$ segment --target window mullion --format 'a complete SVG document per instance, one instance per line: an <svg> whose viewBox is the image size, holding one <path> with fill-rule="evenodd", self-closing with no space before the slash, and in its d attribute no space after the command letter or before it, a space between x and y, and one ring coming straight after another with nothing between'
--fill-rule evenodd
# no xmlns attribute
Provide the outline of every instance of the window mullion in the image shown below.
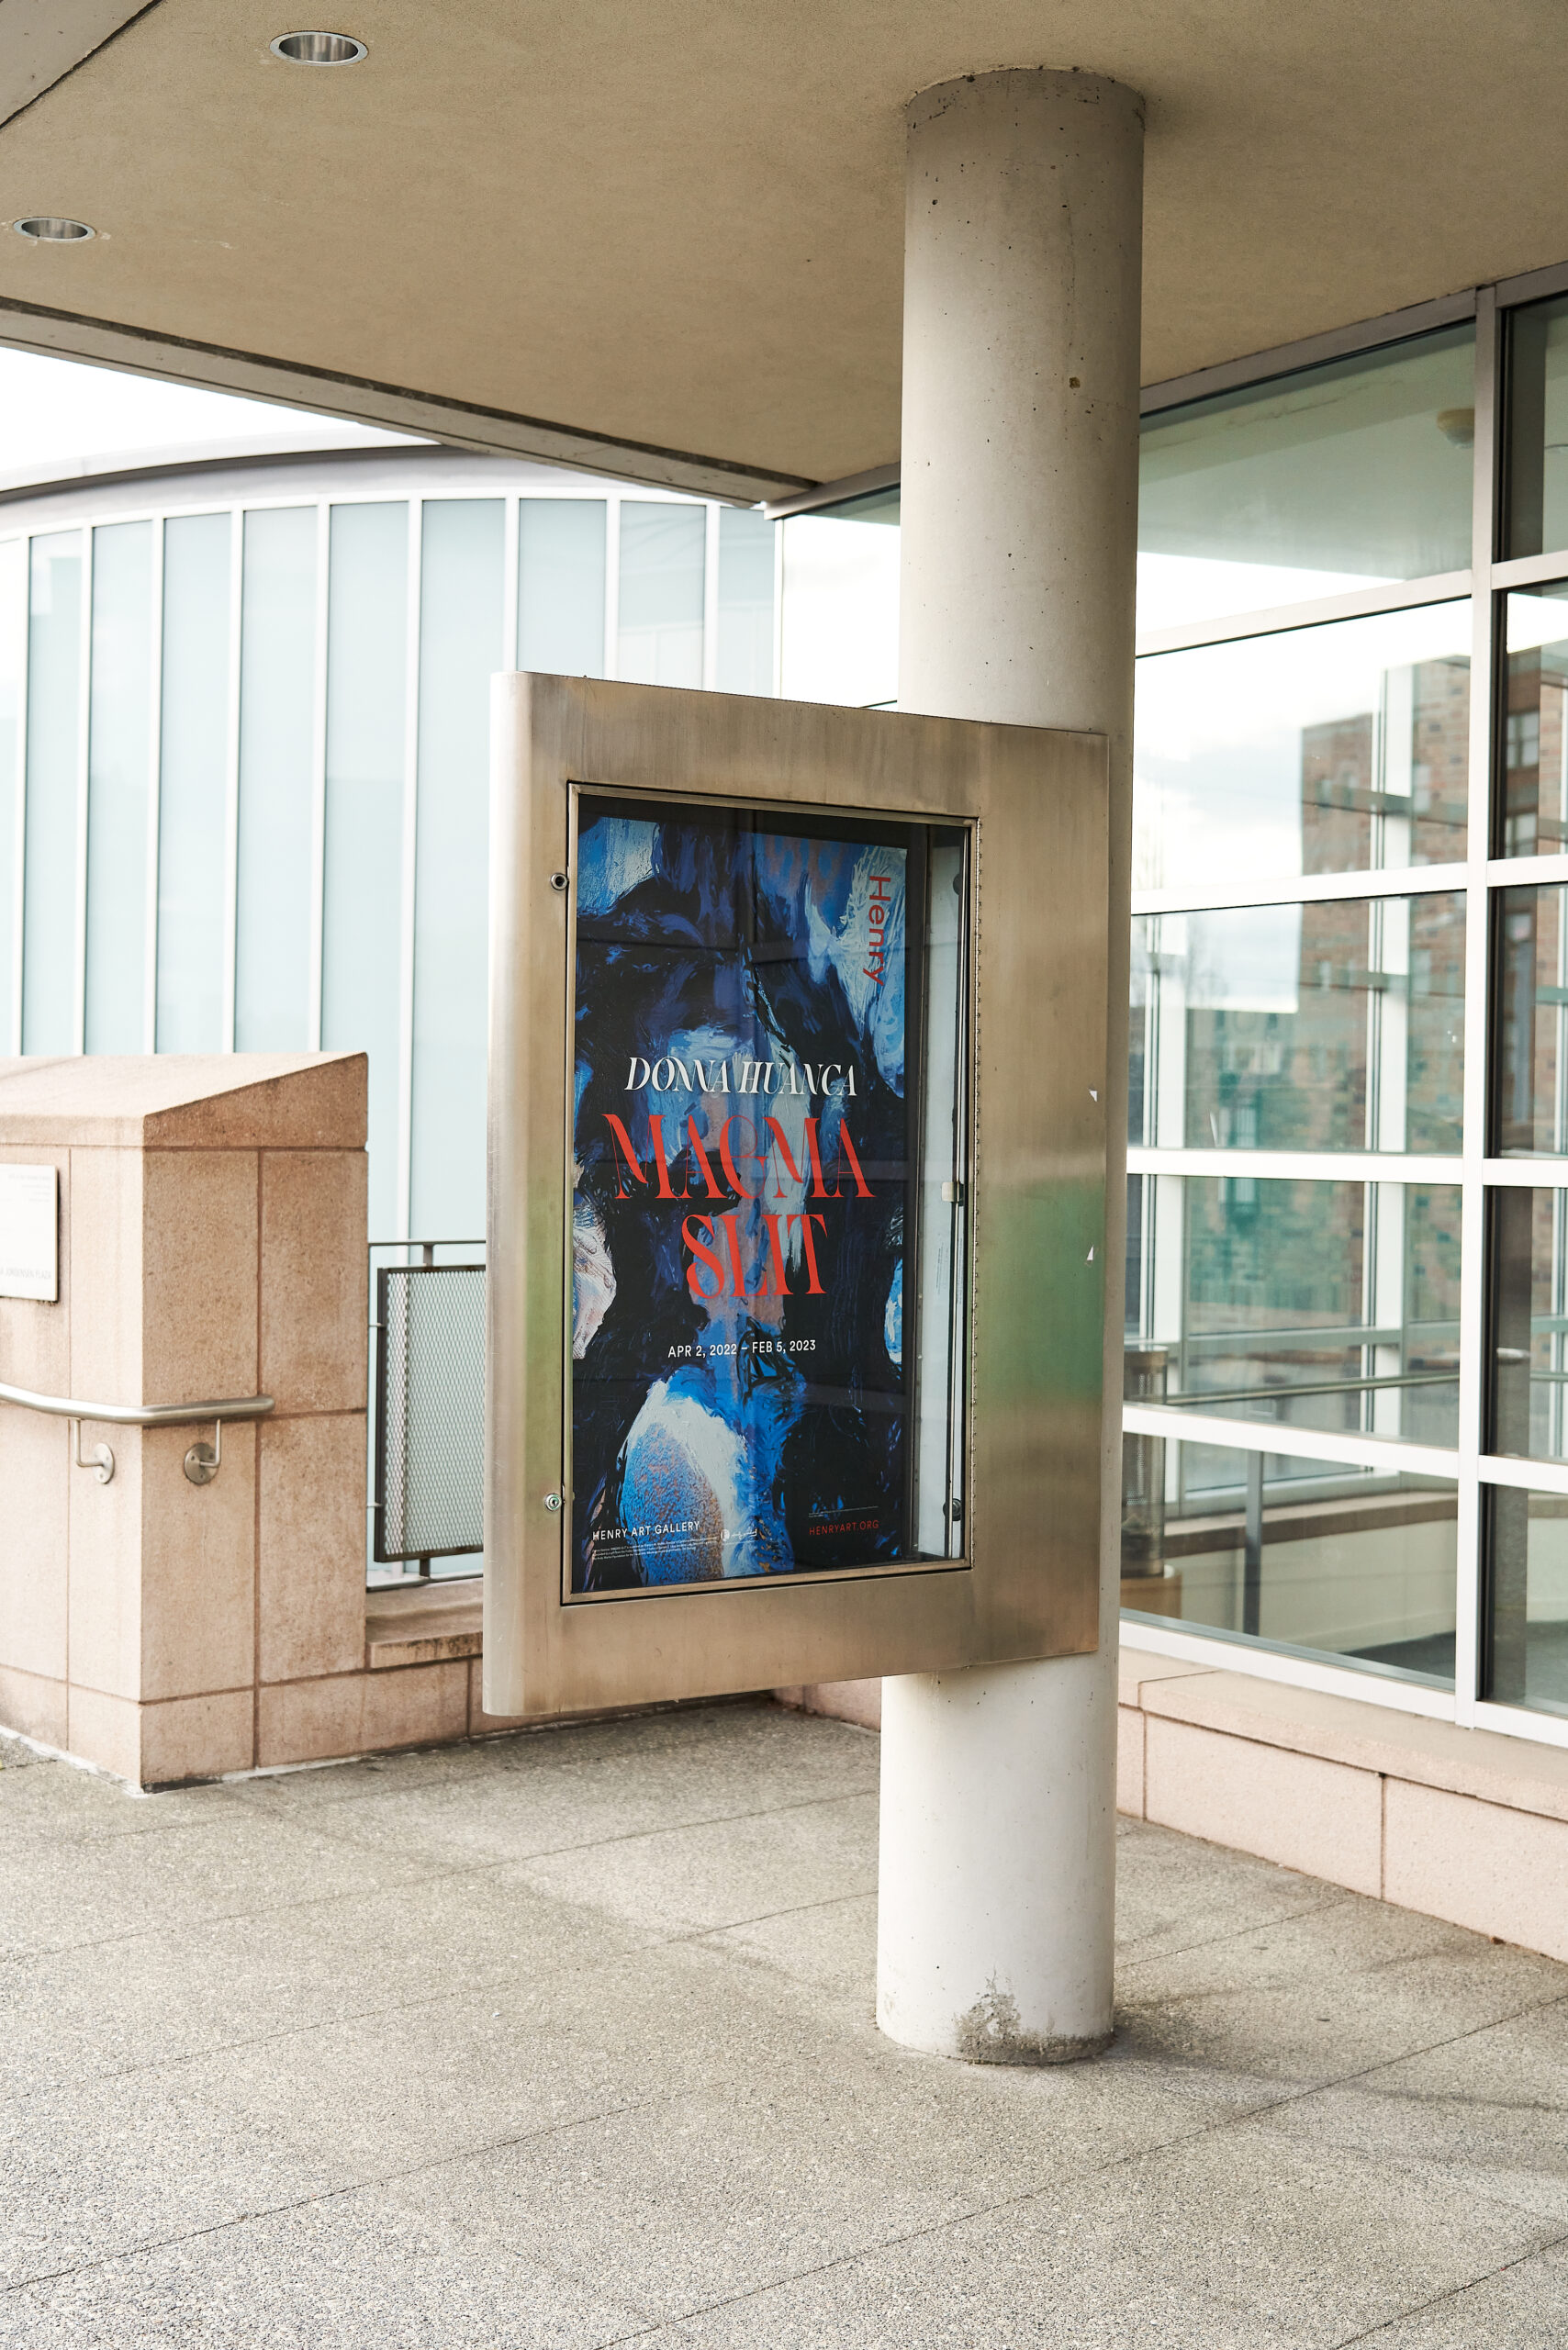
<svg viewBox="0 0 1568 2350"><path fill-rule="evenodd" d="M1483 1670L1481 1502L1478 1465L1484 1408L1485 1196L1484 1177L1489 1125L1490 929L1487 869L1492 833L1492 775L1496 659L1496 614L1493 578L1499 467L1499 334L1495 293L1488 287L1479 295L1476 312L1474 454L1473 513L1473 636L1469 754L1463 1113L1462 1170L1461 1360L1459 1411L1459 1511L1456 1611L1455 1711L1459 1723L1473 1725Z"/></svg>

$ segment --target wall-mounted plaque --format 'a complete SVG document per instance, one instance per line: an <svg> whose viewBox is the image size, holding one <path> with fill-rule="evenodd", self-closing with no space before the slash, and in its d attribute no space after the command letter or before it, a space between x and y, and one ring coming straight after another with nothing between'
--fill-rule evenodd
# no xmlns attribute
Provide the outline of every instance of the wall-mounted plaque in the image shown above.
<svg viewBox="0 0 1568 2350"><path fill-rule="evenodd" d="M1097 738L575 680L505 677L496 682L485 1705L503 1716L1085 1650L1097 1639L1103 1269L1106 899L1104 746Z"/></svg>
<svg viewBox="0 0 1568 2350"><path fill-rule="evenodd" d="M0 1297L55 1303L59 1294L58 1226L58 1171L53 1165L0 1163Z"/></svg>

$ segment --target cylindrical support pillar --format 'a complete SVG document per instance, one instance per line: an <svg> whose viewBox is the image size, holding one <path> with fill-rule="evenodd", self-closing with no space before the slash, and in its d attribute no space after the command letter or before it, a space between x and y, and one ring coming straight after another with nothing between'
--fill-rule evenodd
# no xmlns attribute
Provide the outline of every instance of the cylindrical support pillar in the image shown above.
<svg viewBox="0 0 1568 2350"><path fill-rule="evenodd" d="M902 520L900 707L935 714L1103 732L1111 741L1110 1068L1100 1648L1094 1655L886 1681L883 1700L878 2020L892 2038L937 2053L989 2061L1038 2064L1093 2053L1109 2036L1112 2009L1124 1192L1118 1104L1125 1096L1140 293L1143 102L1133 91L1090 73L1022 70L981 74L926 90L908 108Z"/></svg>

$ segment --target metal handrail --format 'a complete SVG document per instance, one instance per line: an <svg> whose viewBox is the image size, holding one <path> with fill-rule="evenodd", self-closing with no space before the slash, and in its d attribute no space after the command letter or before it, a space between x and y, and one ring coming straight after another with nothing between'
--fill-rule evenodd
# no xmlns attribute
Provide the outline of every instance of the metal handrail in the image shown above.
<svg viewBox="0 0 1568 2350"><path fill-rule="evenodd" d="M221 1428L226 1421L254 1421L273 1413L275 1399L263 1393L245 1398L205 1399L187 1404L155 1405L108 1404L43 1394L0 1382L0 1401L68 1420L75 1429L73 1455L76 1467L94 1469L100 1484L113 1481L116 1460L110 1446L99 1443L84 1460L81 1449L82 1422L148 1428L212 1423L216 1444L196 1443L186 1450L183 1466L186 1480L199 1487L212 1483L221 1467Z"/></svg>
<svg viewBox="0 0 1568 2350"><path fill-rule="evenodd" d="M274 1410L274 1398L262 1393L246 1398L204 1400L184 1404L145 1405L107 1404L47 1395L0 1383L0 1400L51 1416L101 1424L149 1427L260 1419Z"/></svg>
<svg viewBox="0 0 1568 2350"><path fill-rule="evenodd" d="M1429 1372L1371 1376L1361 1379L1256 1387L1228 1391L1185 1393L1157 1399L1137 1399L1140 1404L1156 1400L1174 1408L1207 1409L1216 1404L1282 1400L1364 1392L1411 1388L1430 1384L1453 1384L1461 1375L1457 1364L1452 1369Z"/></svg>

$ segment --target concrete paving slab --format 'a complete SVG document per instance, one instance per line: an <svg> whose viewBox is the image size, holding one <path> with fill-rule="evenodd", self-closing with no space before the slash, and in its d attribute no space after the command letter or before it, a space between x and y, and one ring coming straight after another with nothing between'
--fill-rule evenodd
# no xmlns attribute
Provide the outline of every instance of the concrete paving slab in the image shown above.
<svg viewBox="0 0 1568 2350"><path fill-rule="evenodd" d="M651 1771L666 1753L680 1755L694 1785L711 1769L733 1779L743 1758L764 1762L773 1756L788 1770L796 1716L760 1697L531 1729L472 1740L241 1777L225 1783L226 1793L267 1810L312 1811L397 1790L421 1792L455 1780L487 1780L498 1774L590 1768L597 1763L635 1764L637 1776ZM876 1786L878 1740L845 1724L823 1723L831 1736L819 1753L804 1759L795 1751L791 1791L799 1796L818 1774L861 1774L856 1784Z"/></svg>
<svg viewBox="0 0 1568 2350"><path fill-rule="evenodd" d="M814 1768L790 1775L786 1756L756 1751L762 1741L732 1741L687 1756L679 1748L657 1750L631 1765L620 1755L566 1762L553 1757L545 1741L533 1740L526 1759L485 1775L450 1774L432 1785L405 1784L339 1800L315 1821L321 1830L369 1850L392 1851L442 1865L464 1860L501 1861L542 1856L692 1825L751 1817L808 1802L858 1795L876 1797L876 1758L857 1743L846 1752L835 1748L812 1759Z"/></svg>
<svg viewBox="0 0 1568 2350"><path fill-rule="evenodd" d="M302 2154L242 2124L232 2111L153 2075L99 2080L7 2101L0 2114L0 2286L49 2278L98 2260L221 2225L353 2182L342 2167Z"/></svg>
<svg viewBox="0 0 1568 2350"><path fill-rule="evenodd" d="M742 1963L767 1969L809 1989L843 1997L863 2016L874 1999L878 1903L874 1892L810 1905L716 1930L706 1938L710 1944Z"/></svg>
<svg viewBox="0 0 1568 2350"><path fill-rule="evenodd" d="M1117 1825L1117 1951L1124 1967L1148 1957L1223 1943L1236 1934L1354 1900L1356 1896L1249 1855L1173 1833L1152 1832L1143 1824L1122 1818Z"/></svg>
<svg viewBox="0 0 1568 2350"><path fill-rule="evenodd" d="M17 2096L37 2086L162 2064L358 2019L390 2032L400 2009L449 1998L459 1989L490 1986L510 1998L542 1975L564 1980L613 1951L648 1939L638 1930L476 1868L366 1893L351 1892L294 1904L273 1912L181 1924L29 1955L0 1964L0 2088Z"/></svg>
<svg viewBox="0 0 1568 2350"><path fill-rule="evenodd" d="M154 1800L106 1774L33 1755L19 1740L0 1737L0 1770L6 1774L6 1801L0 1805L0 1854L8 1854L17 1845L43 1840L57 1841L161 1832L176 1824L199 1824L225 1809L226 1796L223 1788L209 1786L177 1791ZM25 1764L43 1764L21 1774Z"/></svg>
<svg viewBox="0 0 1568 2350"><path fill-rule="evenodd" d="M342 1803L401 1787L425 1789L459 1778L483 1782L498 1767L487 1740L463 1740L430 1746L238 1774L220 1783L229 1799L267 1815L310 1816Z"/></svg>
<svg viewBox="0 0 1568 2350"><path fill-rule="evenodd" d="M1103 2170L1108 2162L1197 2134L1271 2096L1269 2085L1190 2068L1156 2070L1136 2063L1021 2075L1004 2068L956 2066L893 2048L865 2021L857 2031L822 2022L804 1999L796 2001L796 2034L762 2029L739 2042L745 2060L722 2081L589 2121L551 2141L534 2137L426 2170L393 2188L398 2199L593 2277L610 2245L630 2261L645 2298L666 2317L802 2274L885 2241L946 2224L999 2202Z"/></svg>
<svg viewBox="0 0 1568 2350"><path fill-rule="evenodd" d="M218 1804L196 1824L183 1822L137 1834L55 1841L29 1839L13 1845L0 1872L0 1958L54 1949L170 1926L221 1918L261 1917L287 1906L340 1897L348 1890L373 1893L438 1873L428 1854L360 1850L342 1840L330 1841L308 1822L260 1816L238 1805Z"/></svg>
<svg viewBox="0 0 1568 2350"><path fill-rule="evenodd" d="M1329 2157L1275 2137L1265 2118L1123 2163L943 2229L928 2230L778 2289L695 2312L674 2329L688 2350L766 2350L811 2344L813 2350L1034 2350L1059 2344L1081 2350L1328 2350L1509 2260L1538 2249L1545 2233L1513 2213L1411 2188L1369 2163Z"/></svg>
<svg viewBox="0 0 1568 2350"><path fill-rule="evenodd" d="M521 1864L521 1874L545 1892L569 1893L615 1917L674 1933L700 1932L771 1916L825 1898L875 1892L878 1802L867 1794L811 1801L796 1807L640 1836Z"/></svg>
<svg viewBox="0 0 1568 2350"><path fill-rule="evenodd" d="M453 2229L391 2209L373 2191L361 2189L102 2263L0 2300L0 2344L6 2350L176 2350L197 2342L203 2350L591 2350L646 2334L647 2320L635 2306L499 2251L484 2251Z"/></svg>
<svg viewBox="0 0 1568 2350"><path fill-rule="evenodd" d="M1488 2115L1505 2110L1523 2116L1540 2116L1560 2129L1568 2146L1568 1968L1534 1958L1533 1954L1482 1942L1478 1937L1466 1937L1479 1956L1490 1950L1505 1962L1513 1961L1531 1991L1544 1990L1548 1998L1521 2006L1518 2013L1423 2053L1391 2064L1376 2076L1377 2085L1391 2093L1445 2102L1461 2102Z"/></svg>
<svg viewBox="0 0 1568 2350"><path fill-rule="evenodd" d="M1563 1968L1549 1960L1361 1897L1345 1896L1342 1904L1327 1904L1261 1928L1150 1959L1135 1953L1118 1968L1118 2005L1122 2029L1138 2049L1179 2060L1200 2051L1207 2062L1256 2064L1282 2081L1300 2084L1341 2077L1472 2031L1563 1995Z"/></svg>
<svg viewBox="0 0 1568 2350"><path fill-rule="evenodd" d="M947 2065L894 2047L874 2031L875 1740L821 1718L745 1704L516 1737L132 1803L107 1782L62 1789L55 1762L0 1769L0 1879L18 1953L0 1966L2 2345L404 2350L542 2344L655 2350L1047 2345L1331 2350L1375 2337L1397 2350L1568 2340L1568 1968L1139 1822L1121 1838L1123 2026L1103 2060L1043 2073ZM584 1840L540 1852L541 1829Z"/></svg>
<svg viewBox="0 0 1568 2350"><path fill-rule="evenodd" d="M1362 2337L1368 2350L1560 2350L1568 2334L1568 2244L1561 2241L1540 2253L1509 2262L1487 2277L1452 2292Z"/></svg>
<svg viewBox="0 0 1568 2350"><path fill-rule="evenodd" d="M1506 2205L1568 2232L1568 2135L1562 2109L1518 2111L1482 2105L1470 2098L1444 2098L1394 2091L1385 2085L1390 2076L1378 2072L1352 2085L1308 2094L1280 2109L1276 2121L1281 2133L1376 2161L1411 2179L1428 2179L1438 2191L1462 2190L1471 2199Z"/></svg>
<svg viewBox="0 0 1568 2350"><path fill-rule="evenodd" d="M532 1975L231 2050L194 2061L181 2075L205 2096L222 2096L248 2124L342 2160L365 2178L387 2176L498 2145L510 2149L587 2121L618 2117L686 2095L723 2103L733 2082L809 2051L812 2067L833 2063L832 2032L801 2009L790 2009L710 1953L679 1944Z"/></svg>
<svg viewBox="0 0 1568 2350"><path fill-rule="evenodd" d="M1468 2190L1568 2226L1568 2000L1540 2008L1363 2076L1355 2082L1313 2093L1281 2109L1278 2127L1326 2144L1336 2144L1450 2183L1463 2182Z"/></svg>

